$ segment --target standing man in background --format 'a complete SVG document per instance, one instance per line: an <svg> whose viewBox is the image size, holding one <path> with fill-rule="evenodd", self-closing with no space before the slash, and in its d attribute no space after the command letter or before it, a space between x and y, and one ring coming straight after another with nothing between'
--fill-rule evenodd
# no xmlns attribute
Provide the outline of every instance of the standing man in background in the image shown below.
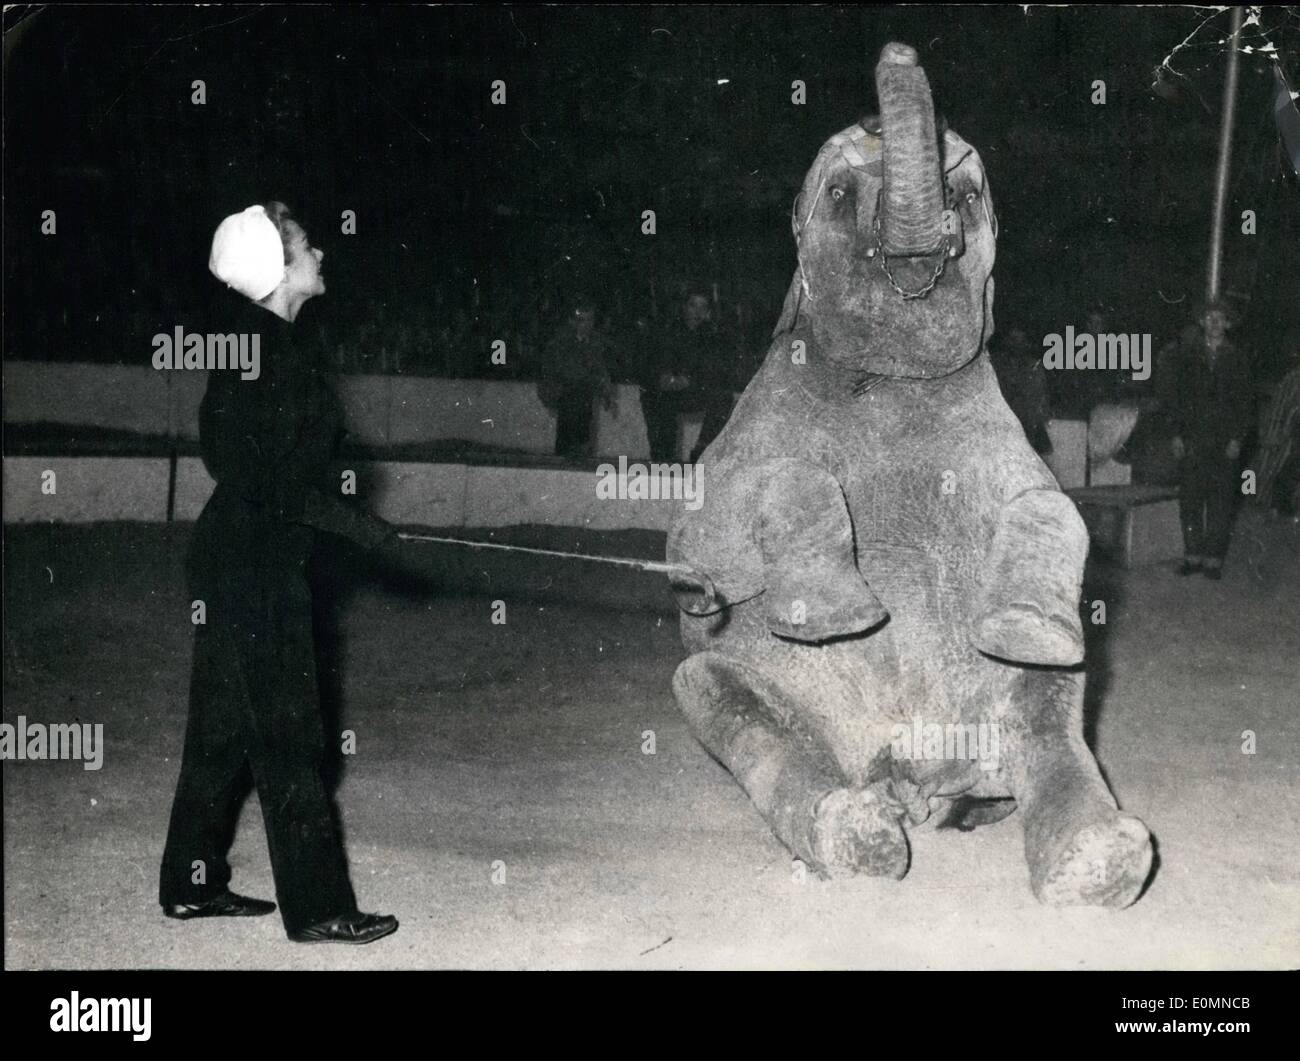
<svg viewBox="0 0 1300 1061"><path fill-rule="evenodd" d="M547 345L543 356L542 377L538 384L539 398L557 414L555 453L574 460L590 455L594 400L599 397L607 410L615 411L617 395L610 378L609 366L611 354L607 340L596 328L597 311L594 300L583 295L573 299L571 314L559 327Z"/></svg>
<svg viewBox="0 0 1300 1061"><path fill-rule="evenodd" d="M652 349L643 380L641 400L652 460L671 462L677 459L678 416L683 413L704 412L704 417L699 439L690 456L692 462L696 461L725 425L734 403L732 368L735 353L714 322L709 297L699 287L691 287L680 314L666 329L656 349Z"/></svg>
<svg viewBox="0 0 1300 1061"><path fill-rule="evenodd" d="M1170 421L1173 454L1180 463L1180 511L1186 555L1178 573L1187 576L1203 570L1207 578L1219 580L1228 548L1233 510L1240 488L1239 470L1243 443L1249 428L1252 396L1248 365L1241 351L1226 338L1229 325L1227 309L1220 301L1206 305L1198 318L1199 329L1179 341L1176 353L1160 374L1167 396L1163 404Z"/></svg>

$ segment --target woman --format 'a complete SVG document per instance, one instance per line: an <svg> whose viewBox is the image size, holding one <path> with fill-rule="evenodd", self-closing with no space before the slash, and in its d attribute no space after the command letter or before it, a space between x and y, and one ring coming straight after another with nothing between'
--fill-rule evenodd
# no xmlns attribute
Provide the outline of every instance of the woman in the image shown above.
<svg viewBox="0 0 1300 1061"><path fill-rule="evenodd" d="M260 372L251 380L237 372L212 370L199 414L203 462L218 485L196 524L188 562L192 598L203 603L205 618L197 628L184 754L160 876L160 900L168 918L269 915L276 905L229 891L228 848L251 771L261 802L277 896L288 938L301 942L369 942L397 930L396 918L357 911L340 836L322 774L325 746L317 687L311 599L305 568L317 529L343 535L369 548L384 545L394 537L390 525L344 505L329 466L342 423L322 366L294 336L293 322L307 300L326 291L319 265L323 257L282 203L272 202L225 218L214 236L209 269L230 287L216 329L260 338Z"/></svg>

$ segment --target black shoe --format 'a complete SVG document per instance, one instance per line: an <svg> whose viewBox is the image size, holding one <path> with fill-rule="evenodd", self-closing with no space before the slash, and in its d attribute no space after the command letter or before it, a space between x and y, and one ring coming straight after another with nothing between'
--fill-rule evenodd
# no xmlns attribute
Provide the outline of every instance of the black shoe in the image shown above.
<svg viewBox="0 0 1300 1061"><path fill-rule="evenodd" d="M263 916L276 911L276 904L272 902L241 896L227 890L214 898L203 903L195 904L184 904L176 903L163 905L163 913L170 918L184 920L207 917L232 917Z"/></svg>
<svg viewBox="0 0 1300 1061"><path fill-rule="evenodd" d="M399 923L395 917L387 915L355 913L337 917L288 934L291 941L304 943L335 942L363 944L375 941L396 931Z"/></svg>
<svg viewBox="0 0 1300 1061"><path fill-rule="evenodd" d="M1207 565L1204 570L1204 574L1207 579L1218 581L1223 577L1221 565Z"/></svg>
<svg viewBox="0 0 1300 1061"><path fill-rule="evenodd" d="M1177 570L1177 574L1181 576L1189 576L1201 571L1203 566L1201 561L1196 561L1184 560L1181 565Z"/></svg>

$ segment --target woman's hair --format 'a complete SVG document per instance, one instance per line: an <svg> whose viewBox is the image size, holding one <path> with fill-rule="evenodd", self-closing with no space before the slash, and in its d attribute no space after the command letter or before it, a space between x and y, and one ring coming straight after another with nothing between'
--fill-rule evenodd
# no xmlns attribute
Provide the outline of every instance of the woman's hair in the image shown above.
<svg viewBox="0 0 1300 1061"><path fill-rule="evenodd" d="M267 217L274 223L280 236L284 252L286 266L291 265L296 255L291 246L291 234L288 229L287 222L294 219L288 206L279 200L271 200L263 204Z"/></svg>

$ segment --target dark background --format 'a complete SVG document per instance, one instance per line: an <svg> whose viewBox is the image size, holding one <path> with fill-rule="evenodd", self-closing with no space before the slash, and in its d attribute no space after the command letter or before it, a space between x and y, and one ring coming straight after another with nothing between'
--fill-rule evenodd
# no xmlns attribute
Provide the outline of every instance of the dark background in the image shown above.
<svg viewBox="0 0 1300 1061"><path fill-rule="evenodd" d="M288 201L325 253L329 293L303 313L348 371L530 376L538 347L578 289L597 294L608 331L626 335L637 317L662 323L688 280L718 287L718 311L751 364L758 363L794 266L789 206L820 144L875 106L872 66L890 38L916 45L947 120L983 154L1000 217L997 321L1023 325L1035 342L1105 304L1111 329L1173 336L1204 285L1228 15L1187 8L518 8L514 9L366 7L17 7L5 13L4 204L5 358L148 363L151 335L189 319L214 287L205 265L212 230L223 216L269 197ZM1270 61L1243 54L1226 246L1225 287L1243 308L1244 331L1264 380L1283 366L1282 333L1297 325L1298 191L1273 123ZM1295 85L1300 15L1268 7L1242 43L1275 45ZM1174 53L1164 95L1153 91L1156 67L1204 21L1190 44ZM489 364L489 342L502 336L517 353L505 369ZM58 236L40 235L40 212L57 211ZM1258 235L1240 234L1242 209L1257 211ZM642 210L657 211L658 235L640 234ZM340 213L357 211L357 235L340 235ZM507 83L507 105L489 104L492 80ZM792 80L807 83L807 105L791 104ZM1107 105L1091 104L1093 79L1106 81ZM207 104L191 104L193 80L206 81Z"/></svg>

